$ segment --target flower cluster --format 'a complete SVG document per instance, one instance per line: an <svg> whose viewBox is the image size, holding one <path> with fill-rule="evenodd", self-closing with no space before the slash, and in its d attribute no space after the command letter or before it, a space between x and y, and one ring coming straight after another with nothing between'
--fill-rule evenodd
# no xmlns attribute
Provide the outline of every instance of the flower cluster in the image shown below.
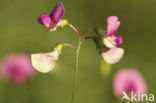
<svg viewBox="0 0 156 103"><path fill-rule="evenodd" d="M38 18L38 23L45 27L48 31L54 31L58 29L61 29L67 26L74 30L76 34L78 39L77 46L72 45L74 44L63 43L59 43L53 47L51 51L47 53L37 53L31 54L31 59L25 54L12 54L8 55L5 59L1 61L0 66L1 73L4 78L7 79L11 80L18 84L22 83L35 74L34 68L38 71L43 73L47 73L53 70L54 70L55 67L60 55L62 54L62 50L65 46L70 47L75 50L75 65L73 83L73 89L71 103L76 103L76 98L75 100L76 95L77 75L78 68L79 54L80 49L83 42L88 39L92 39L96 45L98 51L101 57L102 62L101 63L101 67L106 69L102 71L104 75L109 74L111 68L111 64L114 64L120 61L124 54L124 49L119 47L123 42L123 40L121 36L117 36L117 31L120 25L120 21L119 21L117 16L109 16L107 19L107 29L106 31L101 28L98 27L89 29L89 30L93 30L95 32L94 36L92 35L88 36L84 36L87 31L88 33L88 30L87 30L83 32L79 32L72 24L67 21L69 20L63 19L63 18L65 11L64 5L61 3L57 3L54 8L50 14L50 15L45 14L41 14ZM127 69L122 69L117 72L114 77L113 82L113 90L115 97L123 99L125 93L127 97L132 91L134 94L141 93L146 93L147 91L147 85L144 79L140 73L135 69L129 69L125 68Z"/></svg>
<svg viewBox="0 0 156 103"><path fill-rule="evenodd" d="M77 47L71 44L66 44L64 43L58 44L53 48L51 52L45 53L40 53L32 54L31 57L31 61L34 68L40 72L45 73L52 71L55 67L60 55L61 55L62 48L65 46L71 47L75 50L76 54L75 63L74 77L73 82L73 89L72 102L70 103L74 103L74 101L76 93L76 88L75 90L76 85L78 64L78 58L81 45L84 41L88 39L92 39L95 43L98 50L102 58L103 62L103 65L107 63L109 66L107 67L111 67L109 64L114 64L120 61L123 56L124 52L124 49L119 47L123 42L123 40L121 36L117 36L117 31L120 25L120 21L119 21L117 16L109 16L107 19L107 31L106 31L101 28L94 28L90 29L95 32L95 36L87 36L83 37L84 35L88 30L84 32L80 32L70 23L65 19L61 19L63 18L65 9L62 3L57 3L56 5L49 16L45 14L42 14L42 15L38 17L38 22L45 27L50 31L52 31L56 30L65 26L69 26L71 28L76 32L78 39ZM121 97L122 91L130 92L128 91L134 91L135 93L139 91L143 93L146 92L147 88L143 78L142 77L136 70L126 70L126 69L118 72L115 77L113 84L114 84L113 88L114 92L117 97Z"/></svg>
<svg viewBox="0 0 156 103"><path fill-rule="evenodd" d="M117 63L122 57L124 53L124 50L121 48L119 48L123 41L121 36L116 36L116 32L120 24L119 20L118 22L118 17L114 16L110 16L107 20L108 25L107 26L107 33L105 32L99 32L99 30L95 30L97 34L96 34L95 38L93 38L96 44L103 59L106 63L111 64ZM62 19L64 15L65 10L63 4L58 2L52 11L49 16L45 14L42 14L42 15L38 17L38 21L40 25L41 24L49 30L52 31L59 29L57 28L62 28L67 25L68 26L70 27L77 33L78 37L82 36L82 34L78 32L78 30L67 21L68 20ZM55 50L50 52L51 53L32 54L31 58L32 62L32 64L36 70L40 71L45 73L50 71L54 68L60 54L56 53L58 52L56 48Z"/></svg>

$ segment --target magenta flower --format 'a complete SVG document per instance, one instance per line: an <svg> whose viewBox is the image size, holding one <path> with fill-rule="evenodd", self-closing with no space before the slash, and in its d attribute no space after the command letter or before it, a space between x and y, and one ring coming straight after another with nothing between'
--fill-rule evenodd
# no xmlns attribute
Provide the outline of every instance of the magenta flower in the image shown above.
<svg viewBox="0 0 156 103"><path fill-rule="evenodd" d="M24 54L10 54L12 55L8 55L1 63L1 72L3 77L7 79L10 79L19 84L24 82L27 78L32 77L34 74L35 73L33 68L31 64L29 56L28 56Z"/></svg>
<svg viewBox="0 0 156 103"><path fill-rule="evenodd" d="M139 72L135 69L122 69L115 75L113 83L113 88L115 96L119 98L124 95L121 94L124 92L126 92L128 94L132 93L130 92L137 93L145 93L147 90L147 86L145 81L144 80L144 79Z"/></svg>
<svg viewBox="0 0 156 103"><path fill-rule="evenodd" d="M64 10L65 12L64 7L62 3L57 3L53 10L49 16L45 14L40 15L38 18L38 22L44 26L49 29L57 29L55 27L59 25L59 21L61 20L64 15Z"/></svg>
<svg viewBox="0 0 156 103"><path fill-rule="evenodd" d="M107 28L107 33L104 34L103 42L104 44L104 48L105 48L102 52L101 54L105 62L110 63L108 64L113 64L118 62L122 57L124 53L124 50L122 48L118 48L118 46L120 46L122 44L123 40L121 36L115 36L115 35L120 24L119 20L118 22L118 17L116 16L110 16L109 18L108 16L107 23L108 23Z"/></svg>

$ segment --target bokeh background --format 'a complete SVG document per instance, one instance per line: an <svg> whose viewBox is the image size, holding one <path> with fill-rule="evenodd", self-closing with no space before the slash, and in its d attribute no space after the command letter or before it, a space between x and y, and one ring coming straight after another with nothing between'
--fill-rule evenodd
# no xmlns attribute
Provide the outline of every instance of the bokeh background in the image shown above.
<svg viewBox="0 0 156 103"><path fill-rule="evenodd" d="M62 0L66 10L65 17L63 17L67 19L81 31L85 30L89 27L100 26L106 29L106 18L109 16L114 15L118 16L121 23L118 33L123 37L124 41L122 46L125 50L125 54L122 60L118 63L112 66L111 72L109 76L103 76L100 72L100 62L99 55L97 51L94 43L90 40L86 41L82 46L80 53L80 58L78 74L78 94L77 99L78 103L120 103L120 100L117 100L114 95L112 89L112 82L114 74L121 68L137 68L146 80L148 87L148 93L156 94L156 81L155 83L156 75L156 45L155 47L156 41L156 0ZM64 42L76 44L76 35L71 29L67 27L62 30L60 30L53 32L49 32L45 31L43 27L37 23L37 18L40 14L45 13L49 14L57 2L61 2L56 0L0 0L0 59L4 58L8 53L26 53L30 55L32 53L45 52L49 52L54 45L58 42ZM35 77L30 80L27 80L24 84L18 85L0 78L0 103L69 103L71 98L72 84L73 73L74 65L74 61L75 55L72 49L68 48L65 48L60 58L54 71L47 74L37 73ZM91 31L88 35L93 33Z"/></svg>

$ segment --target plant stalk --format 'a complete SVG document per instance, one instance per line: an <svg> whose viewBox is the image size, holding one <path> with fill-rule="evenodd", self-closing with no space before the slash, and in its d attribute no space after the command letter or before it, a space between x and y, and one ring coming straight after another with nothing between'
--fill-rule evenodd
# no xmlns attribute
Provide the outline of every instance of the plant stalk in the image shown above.
<svg viewBox="0 0 156 103"><path fill-rule="evenodd" d="M75 63L74 76L73 83L73 87L72 96L71 103L76 103L77 87L77 83L78 75L78 67L79 57L79 53L81 45L81 39L79 36L78 40L78 44L76 52Z"/></svg>

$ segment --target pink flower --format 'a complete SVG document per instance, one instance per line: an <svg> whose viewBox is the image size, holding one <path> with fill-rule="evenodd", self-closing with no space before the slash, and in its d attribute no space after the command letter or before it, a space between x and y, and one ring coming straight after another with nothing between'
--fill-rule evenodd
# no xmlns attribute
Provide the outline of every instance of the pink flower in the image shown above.
<svg viewBox="0 0 156 103"><path fill-rule="evenodd" d="M110 64L113 64L119 62L122 57L124 53L124 50L123 49L118 47L119 46L122 44L123 40L121 36L115 36L116 33L119 26L120 26L120 22L118 21L118 17L116 16L110 16L109 18L108 16L107 23L108 23L107 26L107 33L104 33L103 44L104 42L104 49L105 50L101 51L102 59L103 57L104 61Z"/></svg>
<svg viewBox="0 0 156 103"><path fill-rule="evenodd" d="M28 78L34 75L34 73L35 73L33 68L31 64L29 56L28 56L25 54L11 54L6 57L5 58L1 63L1 72L3 77L7 79L10 79L19 84L22 83Z"/></svg>
<svg viewBox="0 0 156 103"><path fill-rule="evenodd" d="M55 27L59 26L60 25L59 22L62 18L64 15L64 10L65 12L64 7L62 3L57 3L56 5L49 16L45 14L41 14L38 18L38 22L44 26L49 29L57 29Z"/></svg>
<svg viewBox="0 0 156 103"><path fill-rule="evenodd" d="M123 91L127 93L128 94L132 92L135 93L145 93L147 90L147 86L145 81L144 80L144 79L139 72L135 69L121 69L115 76L113 82L113 88L115 96L119 98L122 96Z"/></svg>
<svg viewBox="0 0 156 103"><path fill-rule="evenodd" d="M120 24L119 20L118 22L118 17L116 16L110 16L109 18L108 16L107 23L107 34L105 36L104 41L105 45L109 48L112 48L116 46L120 46L121 45L123 41L121 36L115 36L116 33L118 28L119 28Z"/></svg>

